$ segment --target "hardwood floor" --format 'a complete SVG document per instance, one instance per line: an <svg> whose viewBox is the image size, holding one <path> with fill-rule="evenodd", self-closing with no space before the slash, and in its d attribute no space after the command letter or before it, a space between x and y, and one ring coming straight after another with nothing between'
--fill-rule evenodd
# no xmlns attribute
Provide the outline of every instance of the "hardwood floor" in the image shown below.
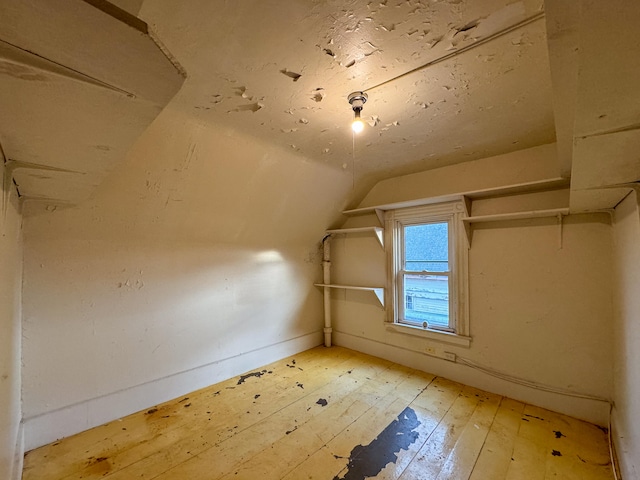
<svg viewBox="0 0 640 480"><path fill-rule="evenodd" d="M352 480L369 478L410 480L449 479L493 480L504 479L612 479L606 432L597 426L340 347L319 347L180 398L29 452L25 458L23 480L96 479L120 480L141 479L172 480L247 479L328 479Z"/></svg>

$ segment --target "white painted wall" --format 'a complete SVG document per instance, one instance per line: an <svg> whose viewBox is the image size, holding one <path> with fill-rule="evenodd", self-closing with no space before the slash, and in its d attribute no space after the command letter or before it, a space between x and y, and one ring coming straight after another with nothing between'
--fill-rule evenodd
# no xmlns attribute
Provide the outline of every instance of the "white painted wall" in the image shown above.
<svg viewBox="0 0 640 480"><path fill-rule="evenodd" d="M201 124L171 107L162 113L129 154L124 167L100 187L94 200L77 207L55 209L45 204L28 202L25 212L24 355L23 389L26 445L28 449L155 404L322 343L322 293L311 285L321 276L319 243L325 227L341 209L352 184L349 174L259 142L225 127Z"/></svg>
<svg viewBox="0 0 640 480"><path fill-rule="evenodd" d="M11 195L0 200L1 209L0 214L0 479L17 479L21 477L23 449L22 441L20 392L21 386L20 368L21 312L22 250L20 207L13 188ZM0 179L4 167L0 155Z"/></svg>
<svg viewBox="0 0 640 480"><path fill-rule="evenodd" d="M623 477L626 480L640 479L640 425L638 421L640 414L640 297L638 293L640 289L640 217L637 194L632 193L616 207L614 227L614 284L615 288L614 380L613 432Z"/></svg>
<svg viewBox="0 0 640 480"><path fill-rule="evenodd" d="M473 340L470 348L447 346L430 340L388 331L384 324L385 314L369 292L338 291L332 294L336 343L396 361L481 388L602 424L607 422L608 404L547 393L497 379L464 366L424 355L426 346L448 351L504 373L551 386L608 398L611 391L612 348L611 231L609 214L569 216L565 218L561 250L559 243L559 227L555 218L505 222L475 226L469 259L470 329ZM556 177L557 173L553 147L544 146L535 149L383 181L374 188L362 204L382 204ZM332 280L336 283L385 285L385 255L372 236L351 235L336 238L332 245ZM543 195L527 195L480 201L475 204L479 214L568 206L567 190ZM375 224L375 216L349 220L345 226Z"/></svg>

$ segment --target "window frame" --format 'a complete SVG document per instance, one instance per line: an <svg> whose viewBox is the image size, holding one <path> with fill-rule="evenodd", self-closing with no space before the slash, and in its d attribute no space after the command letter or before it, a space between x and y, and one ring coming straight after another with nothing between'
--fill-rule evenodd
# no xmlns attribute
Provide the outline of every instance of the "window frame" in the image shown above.
<svg viewBox="0 0 640 480"><path fill-rule="evenodd" d="M387 327L397 332L417 335L456 344L466 346L470 344L468 314L468 244L462 219L467 216L464 198L414 207L409 207L385 211L385 231L387 245L388 277L387 302L388 307ZM448 222L449 276L449 328L424 327L415 323L403 321L402 317L405 309L403 290L404 260L404 226L434 223L441 223Z"/></svg>

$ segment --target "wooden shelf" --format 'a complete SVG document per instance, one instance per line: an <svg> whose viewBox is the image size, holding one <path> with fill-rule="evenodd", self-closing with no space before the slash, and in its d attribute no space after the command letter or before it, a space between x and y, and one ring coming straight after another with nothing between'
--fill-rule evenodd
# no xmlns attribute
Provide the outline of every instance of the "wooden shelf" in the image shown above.
<svg viewBox="0 0 640 480"><path fill-rule="evenodd" d="M351 290L372 291L380 303L383 308L384 306L384 287L375 287L353 286L344 285L324 284L313 284L316 286L329 288L344 289Z"/></svg>
<svg viewBox="0 0 640 480"><path fill-rule="evenodd" d="M569 208L558 208L552 209L518 212L467 217L462 219L469 246L471 248L473 233L472 224L514 220L539 218L552 217L559 217L559 240L560 248L562 248L562 217L569 214Z"/></svg>
<svg viewBox="0 0 640 480"><path fill-rule="evenodd" d="M480 223L501 221L533 218L556 217L559 215L569 215L569 208L558 208L556 209L552 209L532 211L497 214L478 216L473 216L461 219L465 223Z"/></svg>
<svg viewBox="0 0 640 480"><path fill-rule="evenodd" d="M327 230L326 233L331 234L346 234L350 233L371 232L375 234L378 241L382 248L384 249L384 228L380 227L358 227L354 228L336 229Z"/></svg>
<svg viewBox="0 0 640 480"><path fill-rule="evenodd" d="M467 197L473 199L489 198L493 197L523 193L531 193L569 187L569 180L561 177L555 178L485 189L462 192L434 197L406 201L374 206L357 208L343 211L344 215L351 216L374 213L376 213L382 224L384 211L402 208L432 204L441 202L458 200L462 197Z"/></svg>

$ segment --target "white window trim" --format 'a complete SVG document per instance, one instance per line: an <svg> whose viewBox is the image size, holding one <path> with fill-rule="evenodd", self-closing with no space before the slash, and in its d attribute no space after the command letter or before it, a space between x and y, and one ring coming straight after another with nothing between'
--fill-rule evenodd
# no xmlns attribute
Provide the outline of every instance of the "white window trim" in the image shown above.
<svg viewBox="0 0 640 480"><path fill-rule="evenodd" d="M415 335L458 345L469 346L471 340L469 334L468 269L468 245L462 220L466 215L464 199L451 201L427 205L385 211L385 242L387 246L387 256L388 288L386 289L387 319L387 329L394 332ZM451 218L449 235L452 240L450 256L451 268L454 277L455 287L454 298L451 305L453 311L452 332L409 325L398 321L401 308L398 298L398 270L401 266L401 251L397 246L401 238L401 225L406 224L436 221L446 216Z"/></svg>

